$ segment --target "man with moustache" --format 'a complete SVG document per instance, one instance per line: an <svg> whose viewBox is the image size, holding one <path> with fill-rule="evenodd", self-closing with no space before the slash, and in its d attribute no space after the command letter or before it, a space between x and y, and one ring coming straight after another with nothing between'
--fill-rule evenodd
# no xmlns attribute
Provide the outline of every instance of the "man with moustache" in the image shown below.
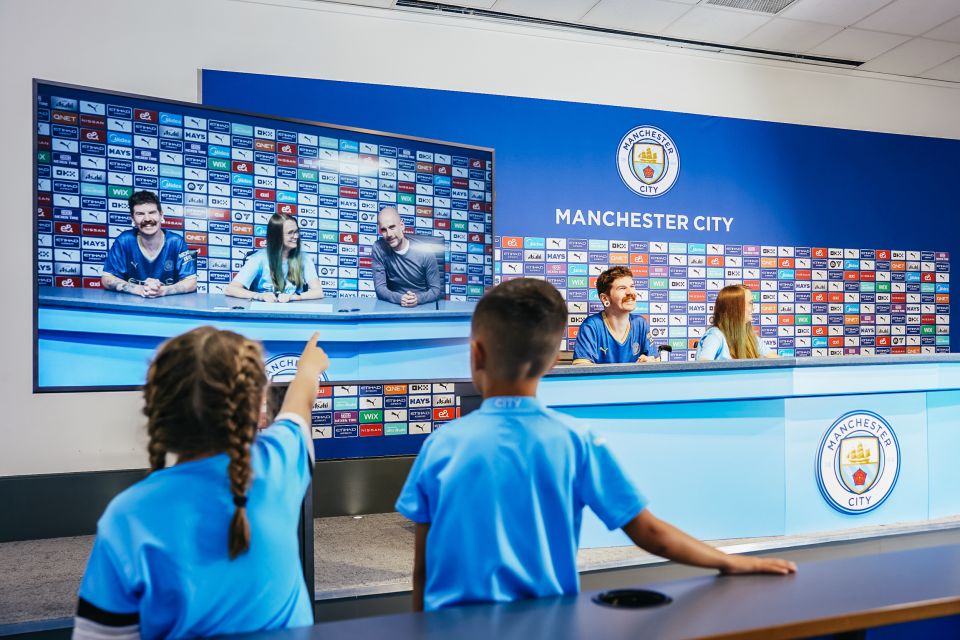
<svg viewBox="0 0 960 640"><path fill-rule="evenodd" d="M601 364L647 362L656 352L649 335L649 326L645 318L640 315L630 315L636 306L636 294L633 275L628 267L616 266L601 273L595 285L605 310L586 318L579 328L574 349L573 364Z"/></svg>
<svg viewBox="0 0 960 640"><path fill-rule="evenodd" d="M443 295L443 279L439 270L436 255L410 239L404 233L405 227L396 208L387 206L378 213L378 228L381 238L374 243L372 253L375 292L378 298L405 307L413 307L440 299Z"/></svg>
<svg viewBox="0 0 960 640"><path fill-rule="evenodd" d="M112 242L104 265L101 280L104 289L150 298L194 292L197 287L196 262L192 253L181 236L162 230L163 216L160 201L154 193L147 191L138 191L129 198L128 203L134 228L124 231Z"/></svg>

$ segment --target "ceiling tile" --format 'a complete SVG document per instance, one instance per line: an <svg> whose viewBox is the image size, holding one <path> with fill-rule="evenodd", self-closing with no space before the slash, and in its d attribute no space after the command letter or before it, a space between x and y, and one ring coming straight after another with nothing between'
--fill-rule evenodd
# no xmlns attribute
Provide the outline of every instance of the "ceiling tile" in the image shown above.
<svg viewBox="0 0 960 640"><path fill-rule="evenodd" d="M854 25L858 28L917 36L924 33L960 15L960 3L956 0L897 0Z"/></svg>
<svg viewBox="0 0 960 640"><path fill-rule="evenodd" d="M683 15L663 32L663 35L680 38L722 44L733 44L770 20L769 16L735 10L712 8L698 6Z"/></svg>
<svg viewBox="0 0 960 640"><path fill-rule="evenodd" d="M748 47L798 53L807 51L823 42L840 31L842 27L812 22L775 18L752 33L737 43L737 45Z"/></svg>
<svg viewBox="0 0 960 640"><path fill-rule="evenodd" d="M871 60L860 68L864 70L913 76L939 65L960 55L960 43L953 43L919 38L915 38Z"/></svg>
<svg viewBox="0 0 960 640"><path fill-rule="evenodd" d="M690 6L678 3L659 0L602 0L579 21L585 24L640 33L653 34L659 33L683 14L691 10Z"/></svg>
<svg viewBox="0 0 960 640"><path fill-rule="evenodd" d="M448 4L452 5L472 8L489 9L495 4L496 0L439 0L444 4Z"/></svg>
<svg viewBox="0 0 960 640"><path fill-rule="evenodd" d="M338 1L349 4L377 7L387 8L394 6L396 0L338 0Z"/></svg>
<svg viewBox="0 0 960 640"><path fill-rule="evenodd" d="M934 39L944 40L952 42L960 42L960 16L924 34L924 37Z"/></svg>
<svg viewBox="0 0 960 640"><path fill-rule="evenodd" d="M544 19L572 22L576 22L596 4L598 0L497 0L491 7L493 11L537 17Z"/></svg>
<svg viewBox="0 0 960 640"><path fill-rule="evenodd" d="M782 17L799 20L805 20L840 26L848 26L861 20L877 10L888 4L892 0L799 0L780 13L778 17Z"/></svg>
<svg viewBox="0 0 960 640"><path fill-rule="evenodd" d="M906 41L909 37L900 35L847 28L810 51L811 54L852 60L865 61L870 60Z"/></svg>
<svg viewBox="0 0 960 640"><path fill-rule="evenodd" d="M946 63L922 73L920 77L956 82L960 83L960 56Z"/></svg>

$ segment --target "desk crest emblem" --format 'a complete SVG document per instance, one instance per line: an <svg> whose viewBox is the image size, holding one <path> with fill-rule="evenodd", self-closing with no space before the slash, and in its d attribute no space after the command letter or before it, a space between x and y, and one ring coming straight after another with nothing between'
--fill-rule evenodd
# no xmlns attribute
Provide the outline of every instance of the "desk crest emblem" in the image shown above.
<svg viewBox="0 0 960 640"><path fill-rule="evenodd" d="M299 362L300 354L296 353L287 353L273 356L267 359L265 363L265 369L267 380L272 383L275 382L287 382L292 381L296 374L297 368ZM329 379L325 371L320 378L321 381L328 381Z"/></svg>
<svg viewBox="0 0 960 640"><path fill-rule="evenodd" d="M893 490L899 474L900 453L898 440L892 427L884 418L873 412L861 410L847 413L836 420L824 435L819 448L816 472L820 492L831 507L845 514L860 514L874 510L884 502Z"/></svg>

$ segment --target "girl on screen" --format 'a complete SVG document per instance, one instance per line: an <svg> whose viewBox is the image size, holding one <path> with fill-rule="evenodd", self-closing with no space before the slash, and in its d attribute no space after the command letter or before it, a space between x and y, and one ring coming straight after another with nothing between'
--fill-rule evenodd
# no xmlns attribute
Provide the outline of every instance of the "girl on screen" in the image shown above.
<svg viewBox="0 0 960 640"><path fill-rule="evenodd" d="M706 332L697 345L696 360L723 360L753 358L772 358L779 357L766 344L756 338L751 319L753 311L752 293L745 285L729 285L720 290L715 302L712 326Z"/></svg>
<svg viewBox="0 0 960 640"><path fill-rule="evenodd" d="M301 249L299 229L296 219L286 214L276 213L270 218L267 227L267 248L258 250L248 257L235 278L228 286L224 293L229 296L267 302L286 302L300 300L319 299L323 297L323 290L314 263Z"/></svg>
<svg viewBox="0 0 960 640"><path fill-rule="evenodd" d="M200 637L309 625L313 623L312 602L305 585L299 555L297 527L302 499L312 476L314 450L309 425L319 377L329 363L314 334L302 352L295 379L290 383L279 414L267 428L258 432L267 383L261 346L235 333L204 326L164 342L149 367L144 392L151 474L113 499L98 522L97 534L80 588L74 639ZM167 468L168 455L176 462Z"/></svg>

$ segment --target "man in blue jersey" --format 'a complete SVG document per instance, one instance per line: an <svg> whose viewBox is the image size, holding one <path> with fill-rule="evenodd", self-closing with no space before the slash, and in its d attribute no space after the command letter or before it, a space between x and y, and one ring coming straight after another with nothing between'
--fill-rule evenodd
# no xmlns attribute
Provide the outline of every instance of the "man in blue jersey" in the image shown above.
<svg viewBox="0 0 960 640"><path fill-rule="evenodd" d="M579 586L576 557L584 507L589 507L610 530L620 528L641 548L676 561L731 573L789 573L797 570L793 563L781 560L724 554L655 517L617 462L606 441L572 418L547 407L535 397L540 379L557 362L559 345L567 323L566 304L559 292L545 281L521 277L496 286L479 301L472 319L470 353L473 384L485 399L479 409L429 435L419 453L396 503L396 510L416 523L412 606L418 611L479 602L508 602L517 599L577 593Z"/></svg>
<svg viewBox="0 0 960 640"><path fill-rule="evenodd" d="M649 325L642 315L631 315L635 308L637 295L632 272L627 267L618 266L603 271L597 279L596 287L604 310L585 319L579 328L573 354L573 364L601 364L647 362L656 352L649 335Z"/></svg>
<svg viewBox="0 0 960 640"><path fill-rule="evenodd" d="M392 207L385 207L378 215L378 227L381 238L374 243L372 254L375 292L378 298L405 307L412 307L440 299L443 295L443 279L438 267L437 258L435 254L407 238L404 232L405 226L397 210Z"/></svg>
<svg viewBox="0 0 960 640"><path fill-rule="evenodd" d="M101 281L104 289L151 298L193 292L197 289L196 261L182 237L162 229L163 218L162 207L156 195L148 190L133 193L128 202L134 228L123 232L113 241L104 264Z"/></svg>

